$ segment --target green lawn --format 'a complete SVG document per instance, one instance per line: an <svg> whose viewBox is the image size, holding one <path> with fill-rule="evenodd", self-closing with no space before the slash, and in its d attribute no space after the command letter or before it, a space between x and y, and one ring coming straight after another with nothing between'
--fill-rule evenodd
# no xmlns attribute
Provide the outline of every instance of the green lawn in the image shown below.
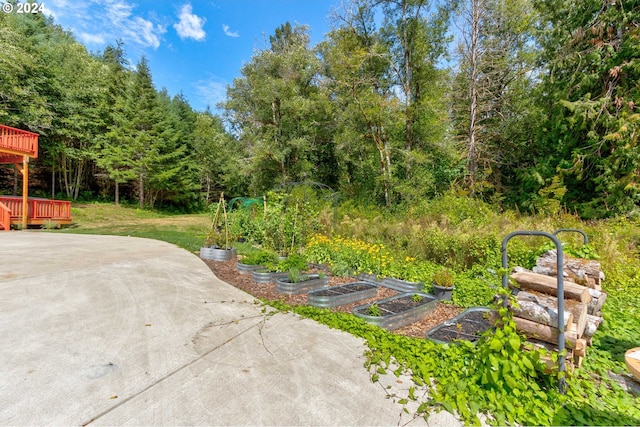
<svg viewBox="0 0 640 427"><path fill-rule="evenodd" d="M72 208L73 225L64 228L59 232L68 233L95 234L122 235L157 239L172 243L191 251L199 250L204 239L204 232L210 224L210 218L208 214L173 214L154 211L144 210L131 206L100 203L74 204Z"/></svg>

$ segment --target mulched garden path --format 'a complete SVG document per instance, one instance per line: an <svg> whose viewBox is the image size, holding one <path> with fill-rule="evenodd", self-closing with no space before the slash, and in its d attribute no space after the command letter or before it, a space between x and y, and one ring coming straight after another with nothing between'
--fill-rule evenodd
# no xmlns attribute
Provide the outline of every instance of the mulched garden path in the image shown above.
<svg viewBox="0 0 640 427"><path fill-rule="evenodd" d="M202 260L218 278L260 299L283 301L290 305L307 305L307 294L291 295L278 293L274 282L266 284L260 284L253 281L251 274L240 274L236 267L236 260L223 261ZM411 337L424 338L427 331L435 326L460 314L464 309L453 305L439 302L435 310L419 321L393 331L395 333ZM332 308L333 311L351 313L353 307L396 295L399 293L386 287L379 287L376 297ZM329 276L329 287L354 282L358 279Z"/></svg>

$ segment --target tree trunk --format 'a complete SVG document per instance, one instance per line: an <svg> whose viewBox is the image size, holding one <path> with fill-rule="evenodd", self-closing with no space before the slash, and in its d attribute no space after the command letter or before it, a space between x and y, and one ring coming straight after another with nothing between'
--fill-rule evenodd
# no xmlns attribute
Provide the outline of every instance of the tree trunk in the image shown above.
<svg viewBox="0 0 640 427"><path fill-rule="evenodd" d="M139 207L140 209L144 209L144 180L143 175L141 172L139 175L139 186L138 193L139 203Z"/></svg>
<svg viewBox="0 0 640 427"><path fill-rule="evenodd" d="M412 75L411 52L410 52L407 28L407 0L403 0L402 5L402 9L403 49L405 72L404 90L405 94L405 149L409 155L412 149L411 125L412 119L411 115L412 95ZM410 181L411 178L412 158L409 156L406 163L406 171L405 178Z"/></svg>
<svg viewBox="0 0 640 427"><path fill-rule="evenodd" d="M211 185L211 179L209 174L207 174L205 179L206 181L206 205L208 206L210 201Z"/></svg>
<svg viewBox="0 0 640 427"><path fill-rule="evenodd" d="M118 180L115 180L115 205L118 206L119 206L120 203L119 198L119 184Z"/></svg>
<svg viewBox="0 0 640 427"><path fill-rule="evenodd" d="M552 277L527 271L519 271L511 274L511 277L519 284L521 288L525 289L534 290L549 295L557 296L558 291L557 286L557 278ZM592 300L591 296L587 288L566 280L564 282L564 295L565 299L574 299L587 304Z"/></svg>
<svg viewBox="0 0 640 427"><path fill-rule="evenodd" d="M473 195L475 191L476 175L476 139L477 131L478 83L478 67L479 55L478 47L480 20L480 0L472 0L472 30L470 48L470 65L471 69L470 84L470 106L469 145L469 173L471 194Z"/></svg>
<svg viewBox="0 0 640 427"><path fill-rule="evenodd" d="M376 141L376 145L378 149L380 156L381 171L383 182L383 188L386 206L390 208L389 183L388 179L387 160L385 154L384 146L379 135L374 134L374 138Z"/></svg>
<svg viewBox="0 0 640 427"><path fill-rule="evenodd" d="M62 173L64 181L64 187L65 193L68 198L72 198L72 193L69 182L69 168L68 161L65 155L63 153L62 156L61 160L62 168Z"/></svg>
<svg viewBox="0 0 640 427"><path fill-rule="evenodd" d="M79 196L79 192L81 187L82 180L86 163L84 160L80 160L79 163L75 169L74 185L73 192L73 200L77 200Z"/></svg>
<svg viewBox="0 0 640 427"><path fill-rule="evenodd" d="M52 170L51 189L51 198L54 199L55 199L55 166L52 166Z"/></svg>

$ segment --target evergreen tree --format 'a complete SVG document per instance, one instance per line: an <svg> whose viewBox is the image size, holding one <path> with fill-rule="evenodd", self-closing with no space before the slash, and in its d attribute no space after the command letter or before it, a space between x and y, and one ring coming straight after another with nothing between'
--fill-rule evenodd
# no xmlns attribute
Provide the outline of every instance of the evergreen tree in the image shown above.
<svg viewBox="0 0 640 427"><path fill-rule="evenodd" d="M546 120L536 151L546 159L545 168L539 171L545 181L539 194L542 199L556 199L588 217L632 212L640 203L640 157L638 153L639 117L636 104L640 98L640 42L640 4L637 0L605 2L600 1L548 0L536 3L542 16L539 42L543 49L541 59L546 67L539 104L545 106Z"/></svg>
<svg viewBox="0 0 640 427"><path fill-rule="evenodd" d="M118 41L115 46L108 46L102 54L102 61L107 67L105 84L106 92L101 109L103 127L98 137L98 149L96 155L97 164L106 171L107 176L114 181L114 200L117 206L120 202L120 185L135 179L135 174L127 168L127 161L124 148L124 130L119 127L119 123L125 123L124 112L127 87L131 75L127 69L128 63L125 57L123 43Z"/></svg>

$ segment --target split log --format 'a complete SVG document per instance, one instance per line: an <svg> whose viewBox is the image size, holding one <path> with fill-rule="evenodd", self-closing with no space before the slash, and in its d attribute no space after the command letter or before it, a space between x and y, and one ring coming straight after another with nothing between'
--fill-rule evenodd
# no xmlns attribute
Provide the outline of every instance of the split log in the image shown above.
<svg viewBox="0 0 640 427"><path fill-rule="evenodd" d="M588 339L592 338L593 336L604 319L600 317L588 314L586 317L587 319L586 325L583 336Z"/></svg>
<svg viewBox="0 0 640 427"><path fill-rule="evenodd" d="M559 330L556 328L538 323L518 317L513 317L517 329L523 333L528 337L534 338L538 340L558 345ZM580 345L584 345L583 341L579 343L576 333L571 331L567 331L564 333L565 343L565 347L573 349Z"/></svg>
<svg viewBox="0 0 640 427"><path fill-rule="evenodd" d="M577 339L576 342L576 346L574 349L573 353L574 357L585 357L586 355L586 349L587 345L586 340L582 339Z"/></svg>
<svg viewBox="0 0 640 427"><path fill-rule="evenodd" d="M563 271L563 277L581 285L586 286L590 288L601 289L601 284L605 277L604 273L601 270L601 265L599 261L576 258L564 254ZM553 249L545 253L537 259L536 266L533 270L534 272L551 276L557 276L557 250Z"/></svg>
<svg viewBox="0 0 640 427"><path fill-rule="evenodd" d="M589 289L589 292L592 297L592 299L588 306L588 314L594 315L598 316L601 312L602 307L607 297L607 293L600 290L593 289Z"/></svg>
<svg viewBox="0 0 640 427"><path fill-rule="evenodd" d="M565 309L572 313L574 322L576 326L575 332L576 332L578 338L582 338L587 324L588 305L580 302L571 300L567 300L565 303Z"/></svg>
<svg viewBox="0 0 640 427"><path fill-rule="evenodd" d="M518 300L519 308L510 307L515 316L553 327L558 327L558 317L557 298L548 295L519 291L516 296ZM564 320L564 331L573 321L574 317L572 313L565 310L563 318Z"/></svg>
<svg viewBox="0 0 640 427"><path fill-rule="evenodd" d="M527 271L516 271L510 275L523 289L529 289L550 295L557 296L557 278L552 277ZM587 288L569 281L564 281L564 293L565 299L574 299L584 303L589 303L592 298Z"/></svg>

